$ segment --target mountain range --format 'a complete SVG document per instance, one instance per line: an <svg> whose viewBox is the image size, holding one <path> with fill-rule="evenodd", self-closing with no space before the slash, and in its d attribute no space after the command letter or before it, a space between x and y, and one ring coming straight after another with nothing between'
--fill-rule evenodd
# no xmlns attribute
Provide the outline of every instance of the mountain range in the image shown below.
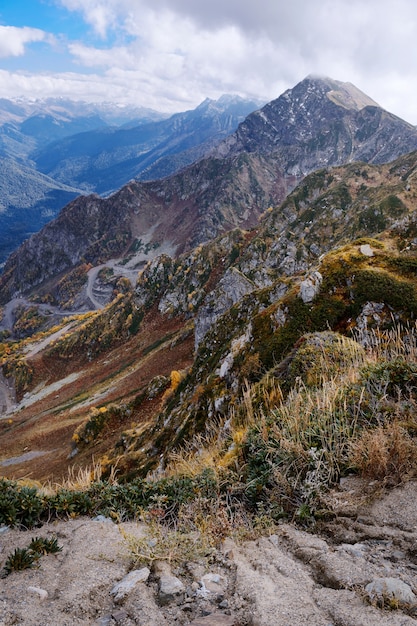
<svg viewBox="0 0 417 626"><path fill-rule="evenodd" d="M154 111L137 107L120 107L104 103L97 105L60 99L49 99L36 102L0 100L0 181L1 195L0 218L0 263L25 239L52 219L69 200L87 192L108 193L141 174L146 168L148 177L157 176L175 171L194 160L235 128L240 121L260 104L229 96L224 96L217 101L208 100L194 110L168 117Z"/></svg>
<svg viewBox="0 0 417 626"><path fill-rule="evenodd" d="M145 182L133 181L105 200L92 195L79 197L62 211L57 219L29 240L8 259L0 284L0 301L5 302L14 296L72 270L82 262L96 266L113 259L113 264L136 270L162 252L178 255L235 227L250 228L256 225L260 215L269 207L278 205L305 175L320 168L356 161L384 163L417 148L417 129L384 110L354 86L328 79L308 77L293 89L251 114L209 154L178 173L160 180Z"/></svg>
<svg viewBox="0 0 417 626"><path fill-rule="evenodd" d="M1 385L4 410L12 422L2 421L2 436L8 455L17 454L21 437L46 453L42 460L14 465L11 475L34 470L40 478L65 471L74 458L83 465L100 456L104 472L116 466L122 477L146 474L186 441L233 413L238 421L248 383L255 386L253 401L260 402L255 385L262 383L273 394L268 381L279 380L285 388L297 381L297 372L290 367L306 333L360 333L370 342L373 327L384 328L394 320L407 324L417 312L415 276L416 219L417 135L414 127L384 110L352 85L324 78L310 77L251 115L209 153L176 174L154 181L132 181L106 199L90 194L71 201L59 215L9 257L0 281L3 310L3 375L13 388ZM9 333L17 342L6 342Z"/></svg>

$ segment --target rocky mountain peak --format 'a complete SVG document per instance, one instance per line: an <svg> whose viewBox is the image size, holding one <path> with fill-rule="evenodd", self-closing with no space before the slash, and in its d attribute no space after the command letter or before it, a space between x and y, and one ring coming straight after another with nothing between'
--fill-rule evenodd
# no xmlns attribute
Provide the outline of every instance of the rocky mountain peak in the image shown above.
<svg viewBox="0 0 417 626"><path fill-rule="evenodd" d="M351 83L339 81L326 77L322 77L313 75L309 75L292 90L288 90L298 97L298 93L301 92L304 106L311 96L320 98L327 97L331 102L348 110L359 111L367 106L380 107L375 101Z"/></svg>
<svg viewBox="0 0 417 626"><path fill-rule="evenodd" d="M274 154L283 165L287 174L302 176L321 166L336 165L360 160L378 163L388 162L416 148L417 134L413 126L381 108L377 103L352 84L321 77L308 76L293 88L286 91L279 97L253 113L239 126L235 134L227 138L217 147L215 154L223 158L243 152L267 154Z"/></svg>

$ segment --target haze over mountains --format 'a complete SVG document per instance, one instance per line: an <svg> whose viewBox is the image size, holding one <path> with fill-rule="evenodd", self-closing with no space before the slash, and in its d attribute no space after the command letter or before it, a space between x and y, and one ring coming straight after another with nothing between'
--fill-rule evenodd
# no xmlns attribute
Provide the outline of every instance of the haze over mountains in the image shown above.
<svg viewBox="0 0 417 626"><path fill-rule="evenodd" d="M0 105L0 234L0 262L25 239L53 218L68 201L85 192L107 193L118 188L131 179L141 175L142 170L148 168L147 177L158 176L175 171L194 160L223 137L234 130L239 122L260 104L245 101L236 97L225 96L217 102L207 100L195 110L176 115L166 120L164 115L139 107L120 107L109 104L96 105L60 99L30 102L1 100Z"/></svg>

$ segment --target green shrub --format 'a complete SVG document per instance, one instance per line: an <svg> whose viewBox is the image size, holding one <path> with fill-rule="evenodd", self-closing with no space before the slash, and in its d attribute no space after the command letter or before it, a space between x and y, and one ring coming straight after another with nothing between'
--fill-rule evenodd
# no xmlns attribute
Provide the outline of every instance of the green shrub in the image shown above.
<svg viewBox="0 0 417 626"><path fill-rule="evenodd" d="M373 395L378 398L387 397L396 400L401 396L405 397L417 395L417 364L399 358L389 361L380 361L375 364L365 367L361 370L360 383Z"/></svg>
<svg viewBox="0 0 417 626"><path fill-rule="evenodd" d="M27 528L31 528L39 524L40 519L43 509L43 500L35 488L24 486L19 486L15 483L0 478L0 523L12 526L18 525Z"/></svg>
<svg viewBox="0 0 417 626"><path fill-rule="evenodd" d="M355 274L352 289L355 301L361 305L368 301L379 302L384 302L398 310L403 310L412 313L417 313L417 300L415 288L411 282L397 277L384 270L380 269L366 268L368 269L358 269Z"/></svg>

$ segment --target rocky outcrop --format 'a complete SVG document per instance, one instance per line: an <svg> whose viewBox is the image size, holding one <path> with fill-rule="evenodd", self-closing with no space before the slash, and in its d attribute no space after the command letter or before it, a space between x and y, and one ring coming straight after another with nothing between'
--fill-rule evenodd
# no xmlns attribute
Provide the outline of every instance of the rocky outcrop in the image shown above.
<svg viewBox="0 0 417 626"><path fill-rule="evenodd" d="M315 271L310 274L307 278L300 283L300 290L299 295L302 300L305 304L312 302L317 295L318 295L323 278L319 271Z"/></svg>
<svg viewBox="0 0 417 626"><path fill-rule="evenodd" d="M195 342L197 350L201 341L217 319L244 296L254 290L256 287L253 282L249 280L240 272L235 268L229 268L225 273L219 282L217 288L213 290L205 300L203 305L199 309L195 324Z"/></svg>

